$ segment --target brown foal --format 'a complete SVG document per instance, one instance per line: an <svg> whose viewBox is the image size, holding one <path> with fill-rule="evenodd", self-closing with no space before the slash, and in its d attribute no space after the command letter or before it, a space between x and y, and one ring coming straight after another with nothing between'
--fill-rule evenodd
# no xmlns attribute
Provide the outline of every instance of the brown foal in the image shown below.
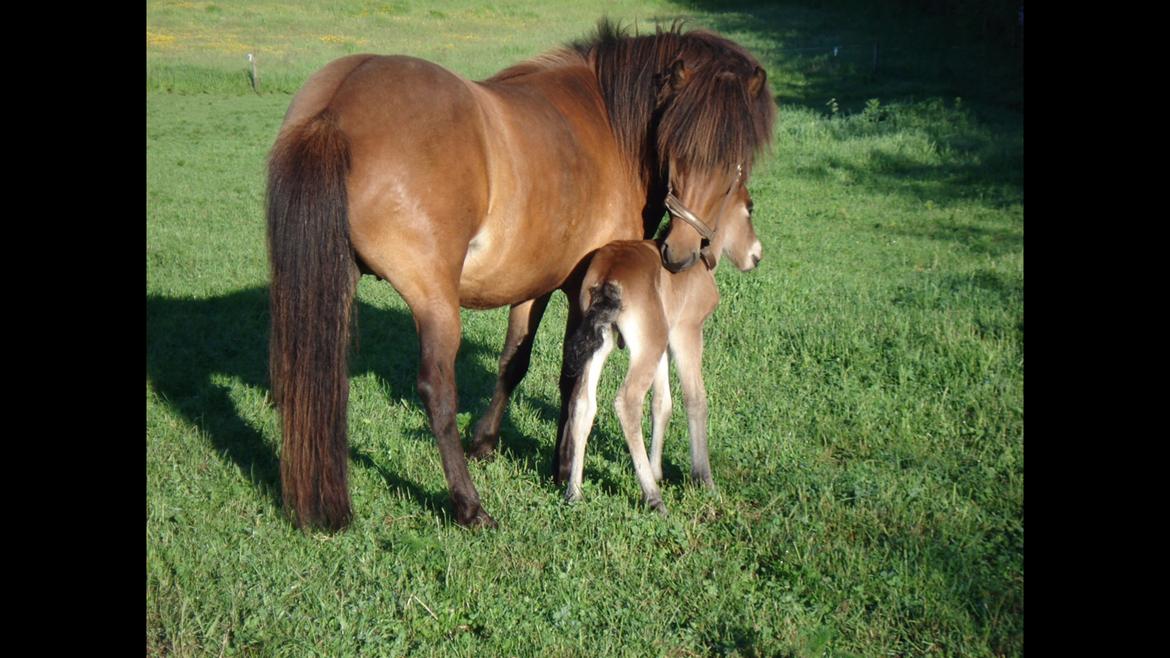
<svg viewBox="0 0 1170 658"><path fill-rule="evenodd" d="M615 345L615 332L630 349L629 368L614 404L646 503L664 515L666 511L657 482L661 480L663 439L672 407L668 375L668 346L680 377L687 412L693 480L714 489L707 446L707 400L701 369L703 324L717 306L719 295L713 274L721 254L727 254L740 271L754 270L763 254L751 221L751 199L738 176L726 194L725 202L715 216L703 257L706 267L697 267L671 274L659 258L659 246L653 241L617 241L596 252L586 273L578 305L585 318L567 351L572 357L565 366L582 373L569 405L568 440L573 450L566 499L573 502L581 497L585 449L597 408L597 386L604 363ZM651 454L648 458L642 436L643 400L653 386Z"/></svg>

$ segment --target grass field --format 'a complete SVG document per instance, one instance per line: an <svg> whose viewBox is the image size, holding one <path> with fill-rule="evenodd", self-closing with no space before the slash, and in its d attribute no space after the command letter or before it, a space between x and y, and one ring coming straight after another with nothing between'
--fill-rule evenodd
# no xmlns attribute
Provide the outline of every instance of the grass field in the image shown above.
<svg viewBox="0 0 1170 658"><path fill-rule="evenodd" d="M949 30L941 19L856 3L576 2L347 1L330 3L160 2L147 2L147 544L146 639L147 655L764 656L1019 656L1023 654L1023 105L1019 50ZM501 456L470 470L499 530L470 533L453 524L437 452L415 389L417 342L407 307L388 285L366 277L358 289L359 345L351 359L350 474L355 516L351 529L336 535L297 532L280 513L278 425L267 382L267 272L263 212L265 159L291 95L308 74L340 55L363 51L420 55L474 79L586 34L603 13L648 27L683 16L741 42L762 58L779 105L774 153L750 181L765 258L756 272L717 271L723 301L706 328L705 374L710 400L711 457L718 495L690 487L685 415L677 409L663 458L668 519L645 511L612 405L602 404L587 458L584 502L566 506L550 477L565 299L555 296L537 338L531 367L504 420ZM464 337L458 361L461 427L466 435L490 398L507 315L501 310L463 313ZM612 401L626 362L618 352L602 380L601 398ZM257 57L261 93L253 93L246 74L246 52Z"/></svg>

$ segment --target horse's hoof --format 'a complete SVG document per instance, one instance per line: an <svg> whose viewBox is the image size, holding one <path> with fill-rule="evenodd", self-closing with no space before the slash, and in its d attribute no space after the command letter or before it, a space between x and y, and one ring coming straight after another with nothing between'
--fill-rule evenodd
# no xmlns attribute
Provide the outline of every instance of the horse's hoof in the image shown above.
<svg viewBox="0 0 1170 658"><path fill-rule="evenodd" d="M489 461L495 457L495 444L484 441L477 441L468 448L467 453L468 458L478 461Z"/></svg>
<svg viewBox="0 0 1170 658"><path fill-rule="evenodd" d="M667 508L664 502L660 499L652 501L648 501L648 505L662 517L668 517L668 512Z"/></svg>
<svg viewBox="0 0 1170 658"><path fill-rule="evenodd" d="M483 528L495 529L499 526L494 519L482 508L478 508L468 519L456 519L460 526L473 530Z"/></svg>
<svg viewBox="0 0 1170 658"><path fill-rule="evenodd" d="M487 419L484 417L476 425L470 447L467 451L467 457L478 460L487 460L494 456L495 448L498 446L499 434L498 428L495 433L484 427Z"/></svg>

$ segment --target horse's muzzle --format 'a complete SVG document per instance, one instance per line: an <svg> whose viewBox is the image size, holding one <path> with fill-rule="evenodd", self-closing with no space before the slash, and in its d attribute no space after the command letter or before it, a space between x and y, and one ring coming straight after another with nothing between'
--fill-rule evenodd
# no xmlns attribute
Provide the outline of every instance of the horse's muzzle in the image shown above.
<svg viewBox="0 0 1170 658"><path fill-rule="evenodd" d="M700 256L699 252L692 250L688 259L680 263L672 262L668 254L668 245L664 242L660 248L661 259L664 267L670 272L674 274L687 270L691 267L699 260Z"/></svg>

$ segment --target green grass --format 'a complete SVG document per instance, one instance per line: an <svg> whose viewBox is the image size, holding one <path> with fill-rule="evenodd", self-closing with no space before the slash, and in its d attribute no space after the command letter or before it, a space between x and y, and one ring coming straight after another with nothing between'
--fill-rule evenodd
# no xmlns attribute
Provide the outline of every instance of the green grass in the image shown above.
<svg viewBox="0 0 1170 658"><path fill-rule="evenodd" d="M151 655L457 655L1019 656L1023 654L1023 89L1001 51L958 39L935 21L888 11L849 11L851 6L640 2L547 3L357 2L268 5L227 1L147 4L147 653ZM470 467L497 531L467 532L452 523L437 452L414 388L418 358L413 323L401 299L385 284L366 277L359 286L359 347L352 356L350 423L353 526L338 535L302 534L279 511L279 434L267 382L267 274L263 217L264 161L290 97L307 75L334 57L358 50L418 54L475 79L586 33L601 14L633 20L686 16L739 40L763 58L780 103L774 154L750 181L765 258L755 273L717 272L723 301L705 330L712 467L721 492L713 496L689 486L685 416L676 410L665 451L667 519L645 511L612 405L602 404L587 458L584 502L566 506L548 474L558 408L557 376L566 300L556 295L538 334L531 371L508 408L499 459ZM459 364L460 426L467 433L490 397L507 314L502 310L465 313ZM868 52L833 60L804 47L882 39L882 66L873 74ZM612 400L627 361L619 351L602 379L601 398ZM262 94L251 93L243 52L258 52Z"/></svg>

